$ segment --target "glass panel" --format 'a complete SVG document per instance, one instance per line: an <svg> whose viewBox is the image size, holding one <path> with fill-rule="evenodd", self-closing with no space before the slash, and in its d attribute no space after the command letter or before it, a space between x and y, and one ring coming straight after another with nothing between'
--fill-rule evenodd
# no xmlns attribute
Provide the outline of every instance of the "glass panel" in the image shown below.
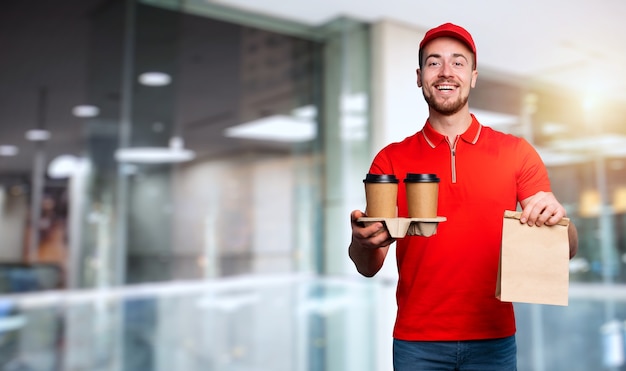
<svg viewBox="0 0 626 371"><path fill-rule="evenodd" d="M6 370L30 370L37 371L66 369L105 370L208 370L339 371L352 369L374 371L374 332L361 324L375 314L376 286L365 282L358 283L328 279L313 279L291 275L249 279L231 279L202 283L172 283L98 291L57 293L38 297L22 296L0 302L0 347L2 367ZM123 345L117 341L123 337Z"/></svg>
<svg viewBox="0 0 626 371"><path fill-rule="evenodd" d="M2 122L25 122L29 125L1 125L4 143L18 146L16 155L5 145L0 158L2 222L3 256L8 263L53 264L61 271L60 287L96 287L158 281L315 270L314 250L321 247L319 125L321 115L322 43L311 39L210 18L207 12L183 13L177 9L129 1L100 3L88 2L65 12L41 6L35 10L14 3L2 9L4 24L20 37L11 59L4 59L4 71L13 71L17 77L3 79L6 91L15 90L1 111L10 113ZM60 155L73 155L66 172L53 177L48 170ZM21 139L30 128L49 132L50 138L31 142ZM15 278L19 271L7 266L7 274Z"/></svg>
<svg viewBox="0 0 626 371"><path fill-rule="evenodd" d="M346 256L345 252L351 238L349 224L345 222L356 205L364 205L364 192L362 180L369 167L370 157L370 91L371 85L370 61L371 57L370 36L370 29L367 24L344 18L339 18L325 25L321 30L327 36L325 45L324 62L325 69L324 102L325 111L324 130L324 155L327 160L324 165L324 243L323 271L327 274L344 274L354 272L354 266Z"/></svg>

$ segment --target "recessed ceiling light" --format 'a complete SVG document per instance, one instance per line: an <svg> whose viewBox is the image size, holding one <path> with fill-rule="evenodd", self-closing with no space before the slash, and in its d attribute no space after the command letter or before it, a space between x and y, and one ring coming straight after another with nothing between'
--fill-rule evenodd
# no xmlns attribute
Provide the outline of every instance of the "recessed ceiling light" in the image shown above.
<svg viewBox="0 0 626 371"><path fill-rule="evenodd" d="M171 83L171 76L168 74L160 72L144 72L139 77L139 82L143 85L155 87L159 86L163 86L167 85Z"/></svg>
<svg viewBox="0 0 626 371"><path fill-rule="evenodd" d="M190 150L175 150L165 147L136 147L134 148L128 148L120 149L115 152L115 157L118 162L130 163L158 164L163 163L175 163L184 162L192 160L195 156L194 152Z"/></svg>
<svg viewBox="0 0 626 371"><path fill-rule="evenodd" d="M512 126L517 125L520 121L520 117L517 115L508 114L485 110L470 108L470 110L483 125L488 126L493 126L498 127L498 130L504 130L502 127Z"/></svg>
<svg viewBox="0 0 626 371"><path fill-rule="evenodd" d="M74 107L73 106L72 112L74 116L84 118L94 117L98 116L100 111L99 108L93 105L78 105Z"/></svg>
<svg viewBox="0 0 626 371"><path fill-rule="evenodd" d="M299 119L310 120L315 120L315 119L317 115L317 108L313 105L308 105L306 106L299 107L297 108L292 110L292 115L297 118Z"/></svg>
<svg viewBox="0 0 626 371"><path fill-rule="evenodd" d="M30 141L45 141L49 139L51 135L49 131L41 129L31 129L33 130L28 130L25 135L26 139Z"/></svg>
<svg viewBox="0 0 626 371"><path fill-rule="evenodd" d="M18 147L13 145L0 145L0 156L6 156L8 157L17 155L19 151Z"/></svg>
<svg viewBox="0 0 626 371"><path fill-rule="evenodd" d="M567 126L564 124L553 122L545 122L541 127L541 132L545 135L558 135L563 133L567 131Z"/></svg>
<svg viewBox="0 0 626 371"><path fill-rule="evenodd" d="M189 161L195 159L195 152L184 148L184 144L182 138L178 137L174 137L170 139L170 145L167 147L135 147L118 149L115 153L115 157L118 162L127 163L159 164L168 163L177 163Z"/></svg>
<svg viewBox="0 0 626 371"><path fill-rule="evenodd" d="M316 127L314 122L307 120L301 120L285 115L275 115L231 127L225 130L224 135L228 137L285 142L306 142L312 140L316 137Z"/></svg>
<svg viewBox="0 0 626 371"><path fill-rule="evenodd" d="M73 155L61 155L52 160L48 167L48 175L52 178L56 179L67 178L73 175L78 167L79 161L77 157Z"/></svg>

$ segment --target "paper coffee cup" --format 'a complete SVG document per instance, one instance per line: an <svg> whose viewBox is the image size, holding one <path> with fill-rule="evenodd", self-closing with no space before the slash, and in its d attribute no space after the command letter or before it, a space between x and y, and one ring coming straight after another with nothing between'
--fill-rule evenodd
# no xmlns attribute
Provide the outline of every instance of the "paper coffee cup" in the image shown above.
<svg viewBox="0 0 626 371"><path fill-rule="evenodd" d="M398 180L393 174L389 175L385 174L381 175L377 174L367 174L365 179L363 180L365 188L366 200L366 215L369 217L392 218L397 217L397 202Z"/></svg>
<svg viewBox="0 0 626 371"><path fill-rule="evenodd" d="M407 173L404 180L405 186L409 218L437 218L438 196L439 184L440 180L436 174Z"/></svg>

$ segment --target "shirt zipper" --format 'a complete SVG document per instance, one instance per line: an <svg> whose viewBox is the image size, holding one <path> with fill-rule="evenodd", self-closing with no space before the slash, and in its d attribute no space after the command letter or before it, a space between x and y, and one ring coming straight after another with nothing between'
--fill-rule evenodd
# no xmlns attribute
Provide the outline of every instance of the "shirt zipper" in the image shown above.
<svg viewBox="0 0 626 371"><path fill-rule="evenodd" d="M456 183L456 146L458 142L460 136L456 136L454 142L455 143L450 143L450 142L447 136L446 139L447 143L448 142L450 148L451 156L451 174L452 184Z"/></svg>

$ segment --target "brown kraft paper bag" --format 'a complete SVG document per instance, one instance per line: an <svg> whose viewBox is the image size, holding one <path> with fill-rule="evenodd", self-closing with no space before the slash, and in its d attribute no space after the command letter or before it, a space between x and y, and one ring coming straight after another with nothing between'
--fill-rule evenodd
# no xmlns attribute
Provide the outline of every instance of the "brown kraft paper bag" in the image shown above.
<svg viewBox="0 0 626 371"><path fill-rule="evenodd" d="M502 242L496 291L496 296L500 301L558 305L568 306L569 268L569 245L568 232L569 218L564 218L557 225L536 227L520 223L521 212L507 210L504 214Z"/></svg>

